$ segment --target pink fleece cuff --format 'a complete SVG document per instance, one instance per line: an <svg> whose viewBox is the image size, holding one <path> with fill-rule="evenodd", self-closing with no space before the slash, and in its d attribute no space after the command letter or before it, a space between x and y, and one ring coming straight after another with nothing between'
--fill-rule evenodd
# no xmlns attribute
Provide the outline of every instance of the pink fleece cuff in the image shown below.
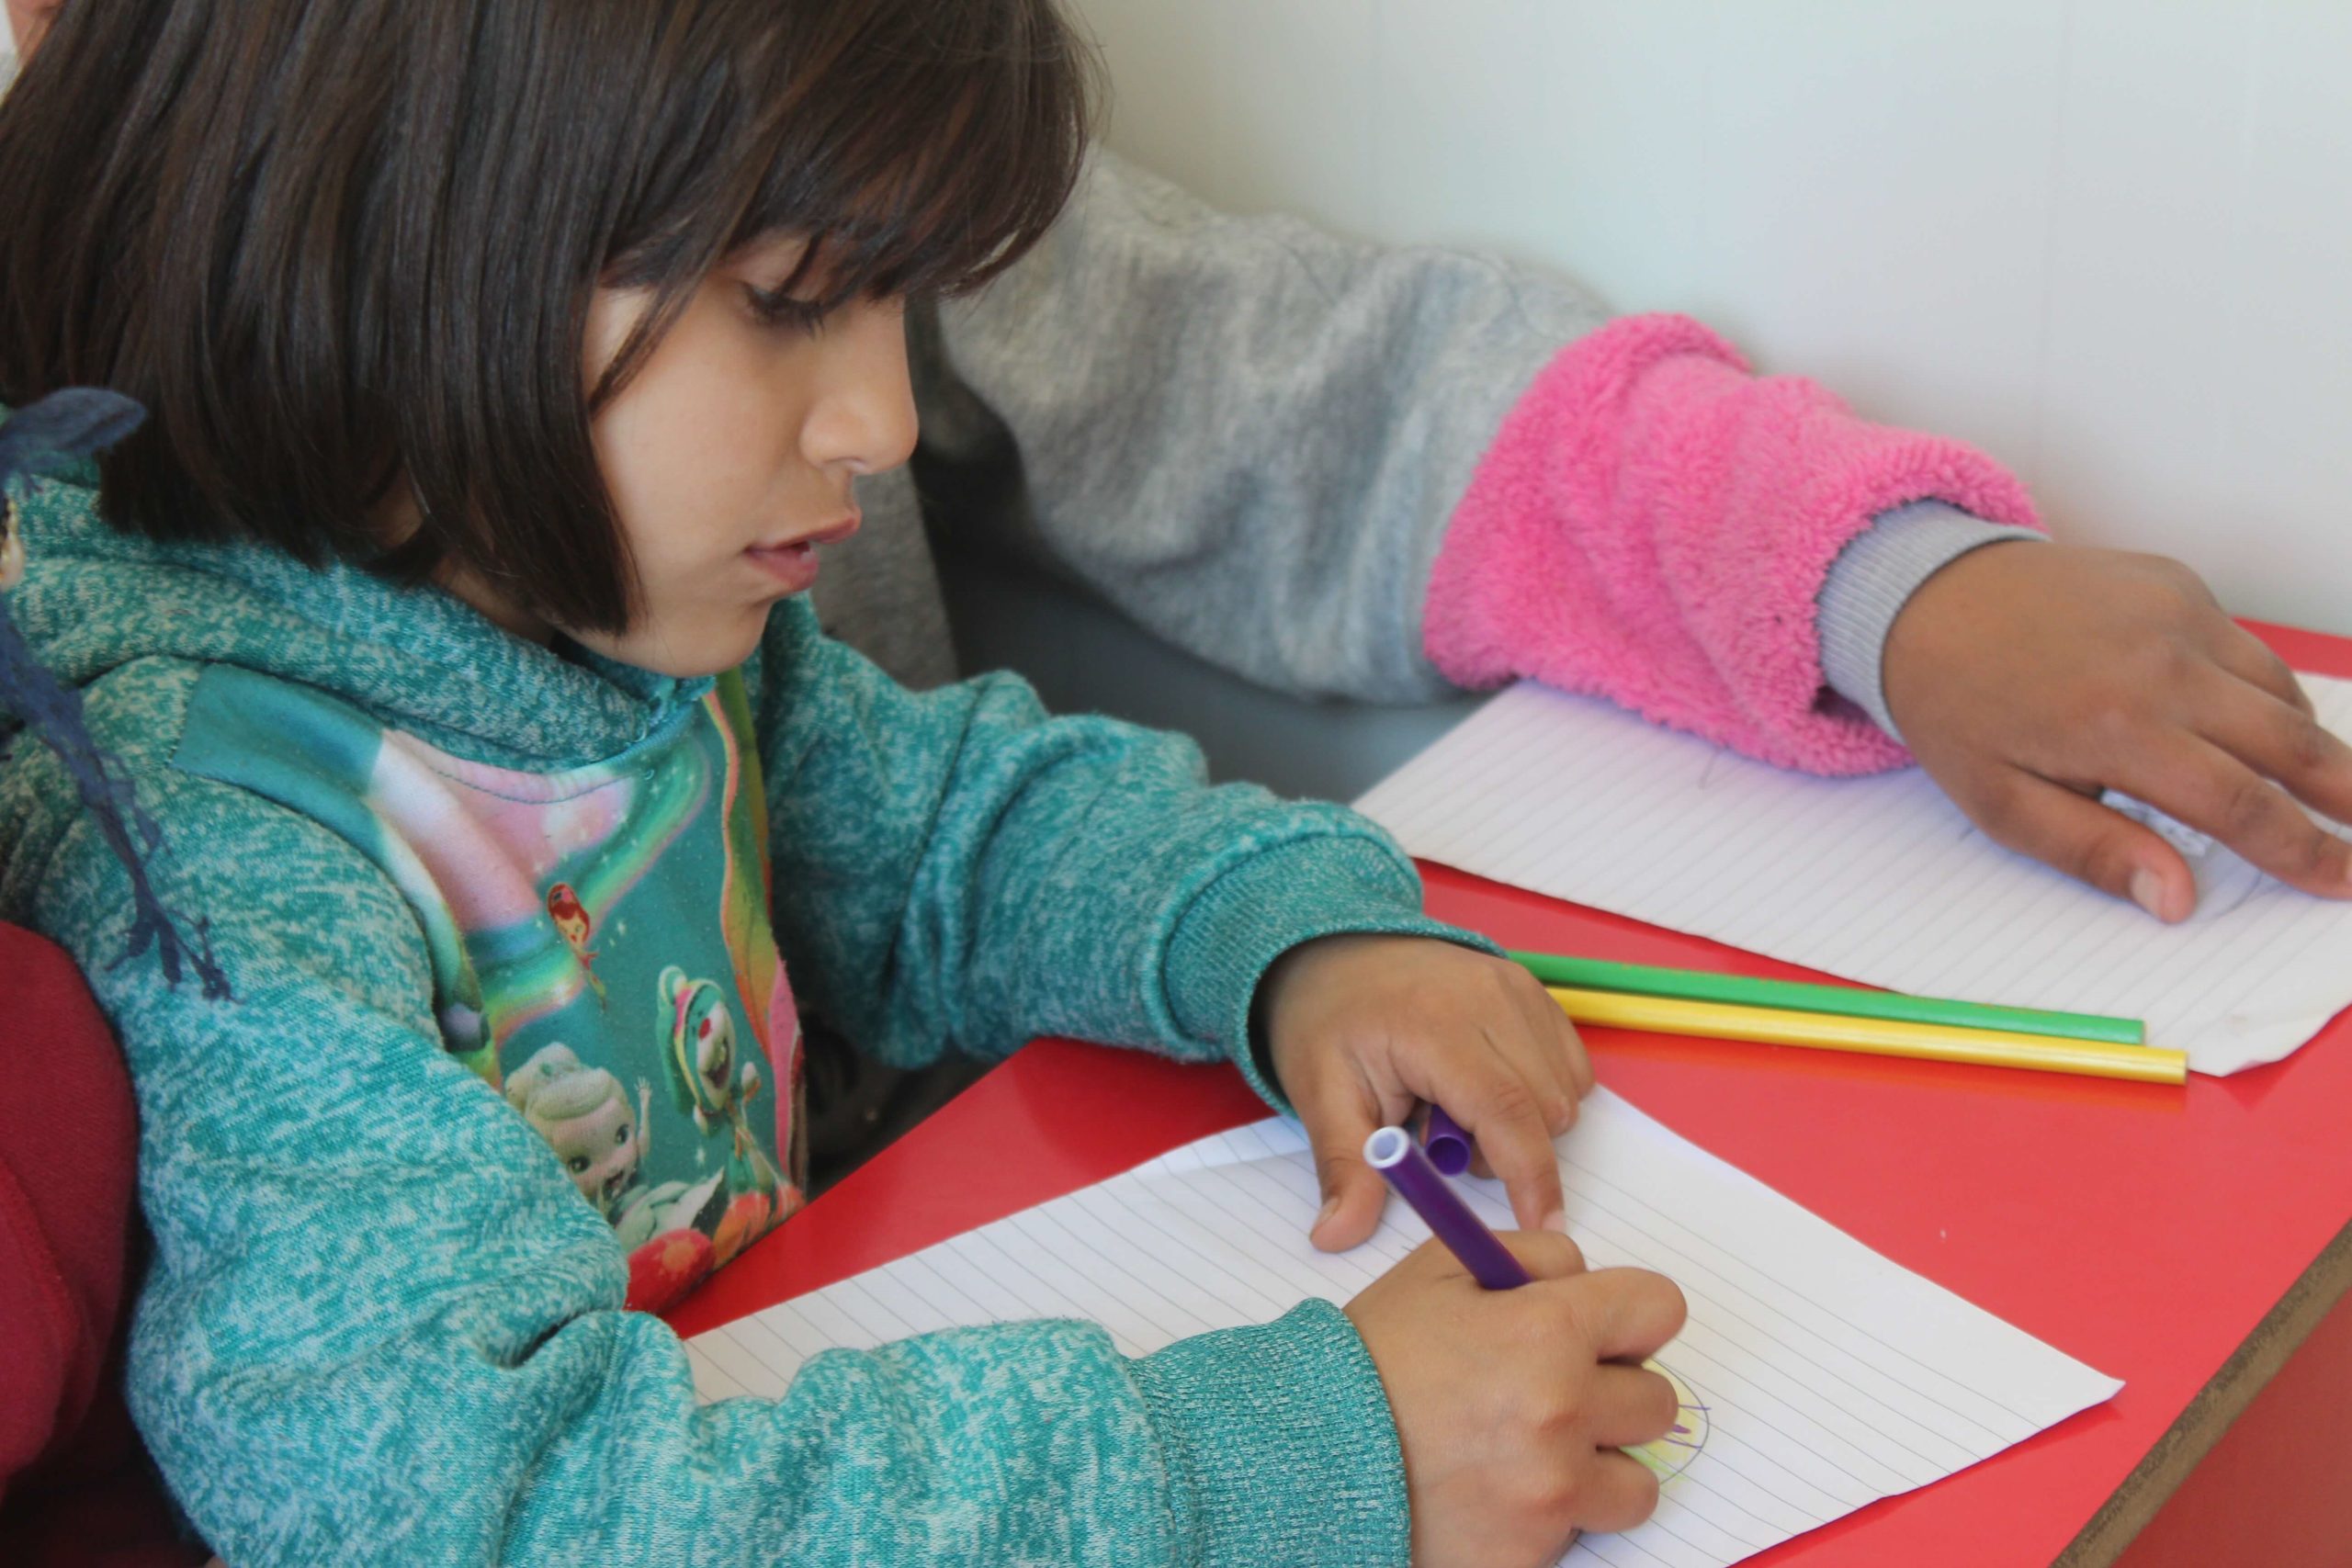
<svg viewBox="0 0 2352 1568"><path fill-rule="evenodd" d="M1939 500L1992 522L2040 526L2025 489L1999 465L1959 442L1875 425L1854 417L1834 395L1802 378L1756 378L1730 345L1688 317L1660 314L1623 318L1563 349L1512 409L1450 523L1425 602L1425 651L1448 680L1476 688L1527 675L1565 690L1604 695L1649 717L1779 765L1828 774L1869 773L1907 761L1904 749L1824 686L1815 620L1817 594L1838 554L1881 513L1915 501Z"/></svg>

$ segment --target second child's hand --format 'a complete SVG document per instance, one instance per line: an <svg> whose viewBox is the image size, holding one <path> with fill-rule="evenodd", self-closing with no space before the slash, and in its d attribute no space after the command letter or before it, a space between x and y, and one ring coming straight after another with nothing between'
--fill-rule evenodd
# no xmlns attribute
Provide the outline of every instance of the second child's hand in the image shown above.
<svg viewBox="0 0 2352 1568"><path fill-rule="evenodd" d="M1420 1100L1442 1103L1476 1139L1481 1159L1504 1184L1521 1229L1562 1231L1564 1201L1552 1139L1574 1123L1577 1100L1592 1088L1593 1073L1574 1027L1532 976L1517 965L1444 941L1413 937L1344 935L1306 942L1277 960L1261 987L1256 1010L1272 1066L1308 1136L1325 1202L1309 1233L1315 1247L1342 1251L1370 1237L1388 1196L1385 1183L1362 1159L1363 1142L1377 1127L1405 1121Z"/></svg>
<svg viewBox="0 0 2352 1568"><path fill-rule="evenodd" d="M1882 676L1889 713L1923 768L1989 837L2172 922L2186 919L2196 906L2195 878L2182 855L2154 832L2097 802L2107 787L2134 797L2211 836L2278 879L2322 897L2352 897L2352 847L2312 823L2297 801L2339 821L2352 821L2352 750L2316 723L2310 700L2284 661L2228 617L2193 571L2163 558L2050 543L2015 540L1973 549L1930 576L1896 617L1886 642Z"/></svg>

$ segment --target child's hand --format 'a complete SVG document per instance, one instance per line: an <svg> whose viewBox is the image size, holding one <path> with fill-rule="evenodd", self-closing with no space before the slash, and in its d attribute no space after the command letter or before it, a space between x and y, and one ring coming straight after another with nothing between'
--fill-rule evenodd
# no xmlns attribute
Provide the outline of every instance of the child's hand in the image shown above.
<svg viewBox="0 0 2352 1568"><path fill-rule="evenodd" d="M1350 934L1306 942L1277 960L1260 988L1258 1009L1273 1071L1309 1135L1325 1201L1309 1235L1317 1247L1331 1252L1359 1245L1376 1228L1386 1185L1362 1159L1363 1142L1379 1126L1402 1122L1422 1099L1442 1104L1476 1138L1482 1161L1503 1180L1521 1228L1561 1230L1563 1200L1552 1138L1573 1124L1577 1100L1592 1088L1592 1072L1574 1027L1532 976L1519 966L1441 940Z"/></svg>
<svg viewBox="0 0 2352 1568"><path fill-rule="evenodd" d="M2151 830L2095 802L2102 787L2132 795L2211 836L2278 879L2317 896L2352 897L2352 848L2312 824L2290 794L2335 819L2352 820L2352 750L2320 728L2291 671L2256 638L2233 624L2192 571L2163 558L2021 540L1973 549L1929 578L1893 623L1883 665L1888 711L1924 769L1991 838L2175 922L2195 908L2195 880L2183 856Z"/></svg>
<svg viewBox="0 0 2352 1568"><path fill-rule="evenodd" d="M1510 1291L1485 1291L1438 1242L1426 1243L1345 1307L1373 1357L1396 1420L1404 1458L1411 1516L1411 1562L1419 1568L1531 1568L1555 1561L1576 1529L1619 1530L1645 1520L1657 1505L1657 1479L1642 1462L1614 1450L1661 1438L1676 1419L1679 1397L1667 1379L1638 1365L1679 1331L1687 1311L1680 1292L1662 1276L1631 1268L1586 1272L1580 1253L1566 1236L1521 1233L1502 1238L1535 1280Z"/></svg>

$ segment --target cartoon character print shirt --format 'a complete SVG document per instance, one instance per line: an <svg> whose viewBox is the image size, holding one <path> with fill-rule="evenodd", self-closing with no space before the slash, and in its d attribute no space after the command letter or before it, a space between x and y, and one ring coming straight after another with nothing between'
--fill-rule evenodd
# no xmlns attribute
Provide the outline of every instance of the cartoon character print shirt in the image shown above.
<svg viewBox="0 0 2352 1568"><path fill-rule="evenodd" d="M797 1145L800 1039L796 1006L769 925L765 809L741 679L730 673L621 755L590 766L538 774L460 760L319 691L232 668L214 667L198 685L178 761L184 768L257 791L335 829L385 871L417 914L431 955L436 1015L447 1048L503 1096L546 1140L582 1196L609 1220L629 1258L628 1306L661 1311L800 1205L807 1154Z"/></svg>

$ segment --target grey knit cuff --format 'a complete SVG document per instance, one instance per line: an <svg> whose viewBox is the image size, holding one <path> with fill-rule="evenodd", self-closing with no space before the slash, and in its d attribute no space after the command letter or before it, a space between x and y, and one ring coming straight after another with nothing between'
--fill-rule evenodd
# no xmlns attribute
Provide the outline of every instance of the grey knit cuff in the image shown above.
<svg viewBox="0 0 2352 1568"><path fill-rule="evenodd" d="M1847 545L1832 565L1817 600L1817 626L1825 681L1831 689L1860 707L1890 737L1902 739L1884 705L1882 661L1893 622L1913 593L1935 572L1967 551L2002 540L2044 538L2032 529L1987 523L1944 502L1923 500L1880 513L1870 527Z"/></svg>

